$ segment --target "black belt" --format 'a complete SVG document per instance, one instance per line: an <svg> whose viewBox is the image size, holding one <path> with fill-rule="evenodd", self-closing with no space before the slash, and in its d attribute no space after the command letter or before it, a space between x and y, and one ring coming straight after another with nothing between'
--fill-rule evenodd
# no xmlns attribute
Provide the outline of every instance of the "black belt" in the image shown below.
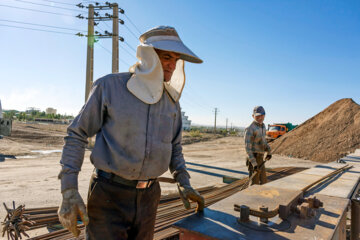
<svg viewBox="0 0 360 240"><path fill-rule="evenodd" d="M97 175L106 179L110 181L128 186L133 187L137 187L135 188L142 189L149 188L156 180L157 179L141 180L129 180L119 176L112 173L109 173L99 169L96 169L96 171Z"/></svg>

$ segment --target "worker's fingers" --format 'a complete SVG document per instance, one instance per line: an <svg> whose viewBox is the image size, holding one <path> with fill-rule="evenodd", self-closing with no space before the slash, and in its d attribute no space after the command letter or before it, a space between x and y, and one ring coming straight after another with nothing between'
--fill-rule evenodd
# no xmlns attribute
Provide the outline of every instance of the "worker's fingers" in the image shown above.
<svg viewBox="0 0 360 240"><path fill-rule="evenodd" d="M186 209L190 209L191 208L191 204L190 203L187 199L183 198L182 201L185 208Z"/></svg>
<svg viewBox="0 0 360 240"><path fill-rule="evenodd" d="M78 237L80 233L79 229L77 227L77 216L78 210L79 210L77 205L74 205L71 210L71 215L70 217L71 225L69 230L72 232L75 237Z"/></svg>
<svg viewBox="0 0 360 240"><path fill-rule="evenodd" d="M62 225L71 232L72 232L75 237L77 237L78 236L80 232L77 228L77 211L76 206L74 206L72 207L59 210L58 214L59 216L59 220Z"/></svg>
<svg viewBox="0 0 360 240"><path fill-rule="evenodd" d="M188 195L189 199L193 201L198 203L197 210L198 211L203 211L205 205L205 201L203 197L195 190L191 190L193 191L190 191Z"/></svg>
<svg viewBox="0 0 360 240"><path fill-rule="evenodd" d="M185 208L186 209L190 209L191 205L189 201L188 202L187 197L185 193L183 192L186 191L184 188L180 187L180 186L178 183L177 186L179 193L181 199Z"/></svg>
<svg viewBox="0 0 360 240"><path fill-rule="evenodd" d="M84 203L80 203L78 204L79 214L84 225L88 225L89 221L89 218L87 213L86 208Z"/></svg>

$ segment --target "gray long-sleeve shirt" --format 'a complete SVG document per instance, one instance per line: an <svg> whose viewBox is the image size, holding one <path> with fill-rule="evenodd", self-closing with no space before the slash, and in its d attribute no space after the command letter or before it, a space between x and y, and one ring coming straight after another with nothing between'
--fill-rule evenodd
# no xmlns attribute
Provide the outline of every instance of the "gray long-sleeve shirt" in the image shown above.
<svg viewBox="0 0 360 240"><path fill-rule="evenodd" d="M62 191L71 188L78 188L77 177L82 165L87 138L96 135L96 142L90 157L91 161L95 167L104 171L113 173L127 179L134 180L141 180L154 179L170 169L175 178L180 173L185 173L185 176L189 176L187 172L181 146L182 129L181 114L179 103L172 100L165 90L159 102L151 105L144 103L129 92L126 85L131 75L130 73L120 73L118 74L111 74L99 79L94 83L88 100L74 120L68 128L68 136L66 136L61 161L62 169L60 173Z"/></svg>

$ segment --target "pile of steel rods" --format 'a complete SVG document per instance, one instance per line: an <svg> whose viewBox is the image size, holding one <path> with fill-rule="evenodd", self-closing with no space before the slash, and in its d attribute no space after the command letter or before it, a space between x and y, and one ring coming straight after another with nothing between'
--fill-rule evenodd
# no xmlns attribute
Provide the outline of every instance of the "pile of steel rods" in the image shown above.
<svg viewBox="0 0 360 240"><path fill-rule="evenodd" d="M161 197L160 204L159 204L156 218L154 239L158 240L165 239L178 234L178 230L171 227L172 224L182 219L195 213L196 203L191 203L191 209L186 210L183 205L177 193ZM243 185L247 183L248 178L243 178L225 186L217 188L212 186L197 189L205 199L205 205L206 207L234 194L240 190ZM47 226L59 223L57 215L57 207L51 207L49 208L34 208L25 210L24 213L29 217L27 218L35 223L29 229L33 229ZM275 180L282 177L290 175L305 169L306 168L299 168L289 167L287 168L279 168L266 171L267 173L269 181ZM69 239L75 239L71 233L64 229L55 231L32 238L34 240L41 240L54 239L58 240ZM79 225L81 232L80 236L76 239L85 239L84 225Z"/></svg>

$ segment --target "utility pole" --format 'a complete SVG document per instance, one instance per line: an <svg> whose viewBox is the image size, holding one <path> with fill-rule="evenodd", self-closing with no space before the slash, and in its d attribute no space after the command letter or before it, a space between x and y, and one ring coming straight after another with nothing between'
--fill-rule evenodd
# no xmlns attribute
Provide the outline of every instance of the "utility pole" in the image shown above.
<svg viewBox="0 0 360 240"><path fill-rule="evenodd" d="M112 46L112 73L115 73L119 71L119 45L118 41L124 42L124 38L119 36L119 21L123 26L124 22L122 19L119 19L119 13L124 14L124 10L120 8L120 12L119 9L118 4L114 3L105 2L105 5L100 5L99 3L95 3L95 6L91 4L86 7L81 3L75 5L80 8L88 8L88 16L86 19L88 19L88 34L86 35L79 33L75 34L80 37L86 36L88 38L87 45L87 58L86 75L85 98L85 102L87 101L93 81L93 71L94 51L94 47L95 39L108 38L112 38L113 41ZM94 26L98 25L100 21L113 21L113 31L112 33L106 30L102 33L94 30ZM110 10L113 9L113 15L105 12L105 16L100 16L100 12L95 12L95 10L99 11L106 10ZM80 14L75 17L80 19L84 19L86 18Z"/></svg>
<svg viewBox="0 0 360 240"><path fill-rule="evenodd" d="M226 118L226 133L228 128L228 126L227 128L228 124L228 118Z"/></svg>
<svg viewBox="0 0 360 240"><path fill-rule="evenodd" d="M114 3L113 5L112 3L113 13L113 18L112 16L113 22L113 26L112 45L112 73L116 73L119 72L119 19L118 4Z"/></svg>
<svg viewBox="0 0 360 240"><path fill-rule="evenodd" d="M93 81L93 70L94 50L94 7L91 3L88 8L88 29L87 54L86 73L86 77L85 96L85 102L87 101Z"/></svg>
<svg viewBox="0 0 360 240"><path fill-rule="evenodd" d="M216 125L217 115L219 111L218 108L215 108L214 111L215 115L214 128L214 133L216 133Z"/></svg>

